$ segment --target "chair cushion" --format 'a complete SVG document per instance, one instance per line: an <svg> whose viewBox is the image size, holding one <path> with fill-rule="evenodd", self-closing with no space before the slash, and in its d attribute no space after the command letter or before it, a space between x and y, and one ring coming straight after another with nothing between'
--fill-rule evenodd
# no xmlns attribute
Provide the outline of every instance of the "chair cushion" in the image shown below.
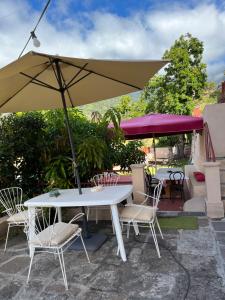
<svg viewBox="0 0 225 300"><path fill-rule="evenodd" d="M200 172L193 172L194 176L196 180L196 181L200 182L204 182L205 181L205 177L204 173Z"/></svg>
<svg viewBox="0 0 225 300"><path fill-rule="evenodd" d="M51 225L46 228L42 231L37 234L31 241L32 244L43 246L57 246L61 244L74 234L77 230L78 232L79 226L76 224L66 223L62 222L58 222L53 225Z"/></svg>
<svg viewBox="0 0 225 300"><path fill-rule="evenodd" d="M27 210L14 214L7 219L7 222L11 222L12 224L12 222L21 223L26 221L27 219L28 221L28 211Z"/></svg>
<svg viewBox="0 0 225 300"><path fill-rule="evenodd" d="M139 222L137 221L144 222L151 222L157 209L156 207L152 207L141 205L136 205L134 204L130 206L127 206L120 211L120 218L124 220L125 221L133 220Z"/></svg>

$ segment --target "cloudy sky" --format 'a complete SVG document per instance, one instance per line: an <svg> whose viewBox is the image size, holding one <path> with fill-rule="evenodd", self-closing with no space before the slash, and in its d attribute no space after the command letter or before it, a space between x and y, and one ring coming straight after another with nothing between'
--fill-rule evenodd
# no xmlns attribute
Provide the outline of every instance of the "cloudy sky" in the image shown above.
<svg viewBox="0 0 225 300"><path fill-rule="evenodd" d="M49 8L37 29L36 33L41 43L41 47L37 49L30 43L25 52L32 50L54 54L90 58L152 59L160 59L163 54L181 34L190 33L204 42L204 61L208 66L208 74L209 80L214 80L218 82L224 79L225 61L225 1L193 0L180 1L170 0L51 0ZM0 67L17 58L26 42L30 32L34 27L47 0L0 0Z"/></svg>

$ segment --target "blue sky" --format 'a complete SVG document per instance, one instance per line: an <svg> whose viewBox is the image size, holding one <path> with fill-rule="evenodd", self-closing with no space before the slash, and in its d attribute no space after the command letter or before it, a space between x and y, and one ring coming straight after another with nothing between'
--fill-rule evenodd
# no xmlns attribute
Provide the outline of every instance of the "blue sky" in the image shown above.
<svg viewBox="0 0 225 300"><path fill-rule="evenodd" d="M204 42L205 49L203 60L207 63L209 80L221 81L224 77L225 61L225 0L217 1L204 0L200 1L193 0L185 1L162 0L56 0L52 0L47 13L41 22L36 32L41 44L40 49L35 49L31 42L25 51L32 50L70 56L101 58L140 59L160 59L165 51L169 48L180 35L189 32ZM0 41L1 45L0 58L0 67L17 58L38 18L47 0L0 0Z"/></svg>

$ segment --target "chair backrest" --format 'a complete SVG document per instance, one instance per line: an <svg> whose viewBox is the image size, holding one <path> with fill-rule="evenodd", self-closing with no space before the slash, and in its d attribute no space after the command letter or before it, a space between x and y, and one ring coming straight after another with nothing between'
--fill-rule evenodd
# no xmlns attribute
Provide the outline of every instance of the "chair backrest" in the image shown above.
<svg viewBox="0 0 225 300"><path fill-rule="evenodd" d="M163 183L164 182L160 181L159 182L155 187L153 193L153 205L154 207L158 207L158 203L159 203L162 190Z"/></svg>
<svg viewBox="0 0 225 300"><path fill-rule="evenodd" d="M17 187L12 187L8 188L0 190L0 203L5 209L6 213L10 216L17 213L21 211L22 201L22 197L23 193L21 188Z"/></svg>
<svg viewBox="0 0 225 300"><path fill-rule="evenodd" d="M94 183L97 187L99 185L108 186L113 186L117 185L118 180L120 176L120 175L117 174L113 172L103 172L103 173L95 175L93 178Z"/></svg>
<svg viewBox="0 0 225 300"><path fill-rule="evenodd" d="M185 177L184 172L180 171L174 171L176 172L171 172L169 176L169 178L172 182L173 183L177 184L178 185L182 185L183 187L184 179Z"/></svg>

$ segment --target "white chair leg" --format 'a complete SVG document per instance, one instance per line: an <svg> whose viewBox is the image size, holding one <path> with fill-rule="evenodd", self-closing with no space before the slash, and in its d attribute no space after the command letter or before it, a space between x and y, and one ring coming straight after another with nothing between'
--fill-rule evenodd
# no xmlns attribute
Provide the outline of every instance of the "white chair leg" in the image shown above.
<svg viewBox="0 0 225 300"><path fill-rule="evenodd" d="M129 239L130 226L130 222L128 222L127 225L127 239Z"/></svg>
<svg viewBox="0 0 225 300"><path fill-rule="evenodd" d="M162 239L164 239L160 226L158 220L156 216L156 223L159 231Z"/></svg>
<svg viewBox="0 0 225 300"><path fill-rule="evenodd" d="M8 226L6 238L5 244L4 251L6 251L8 239L10 227L10 224L8 224Z"/></svg>
<svg viewBox="0 0 225 300"><path fill-rule="evenodd" d="M64 259L64 255L62 249L61 250L61 254L62 264L64 272L65 283L66 289L67 291L68 289L68 285L66 272Z"/></svg>
<svg viewBox="0 0 225 300"><path fill-rule="evenodd" d="M63 262L61 261L64 261L63 256L61 258L61 254L59 250L57 250L58 255L61 269L64 283L66 291L67 289L68 291L68 287L66 275L64 271L65 271L64 268L65 264L63 267Z"/></svg>
<svg viewBox="0 0 225 300"><path fill-rule="evenodd" d="M159 248L156 235L155 232L154 227L152 223L148 224L150 225L150 227L153 238L157 252L159 259L161 257Z"/></svg>
<svg viewBox="0 0 225 300"><path fill-rule="evenodd" d="M115 234L115 230L114 225L112 219L112 213L110 209L110 213L112 225L113 234Z"/></svg>
<svg viewBox="0 0 225 300"><path fill-rule="evenodd" d="M86 247L81 234L80 233L80 238L82 242L85 253L88 261L90 264L90 261L87 250L86 251Z"/></svg>
<svg viewBox="0 0 225 300"><path fill-rule="evenodd" d="M90 209L91 208L87 207L86 216L88 222L89 218Z"/></svg>
<svg viewBox="0 0 225 300"><path fill-rule="evenodd" d="M135 235L139 235L140 234L137 222L133 222L134 232L135 230Z"/></svg>
<svg viewBox="0 0 225 300"><path fill-rule="evenodd" d="M27 284L29 281L31 269L33 261L35 249L34 250L32 253L32 255L30 259L29 272L28 270L27 282L26 280Z"/></svg>

